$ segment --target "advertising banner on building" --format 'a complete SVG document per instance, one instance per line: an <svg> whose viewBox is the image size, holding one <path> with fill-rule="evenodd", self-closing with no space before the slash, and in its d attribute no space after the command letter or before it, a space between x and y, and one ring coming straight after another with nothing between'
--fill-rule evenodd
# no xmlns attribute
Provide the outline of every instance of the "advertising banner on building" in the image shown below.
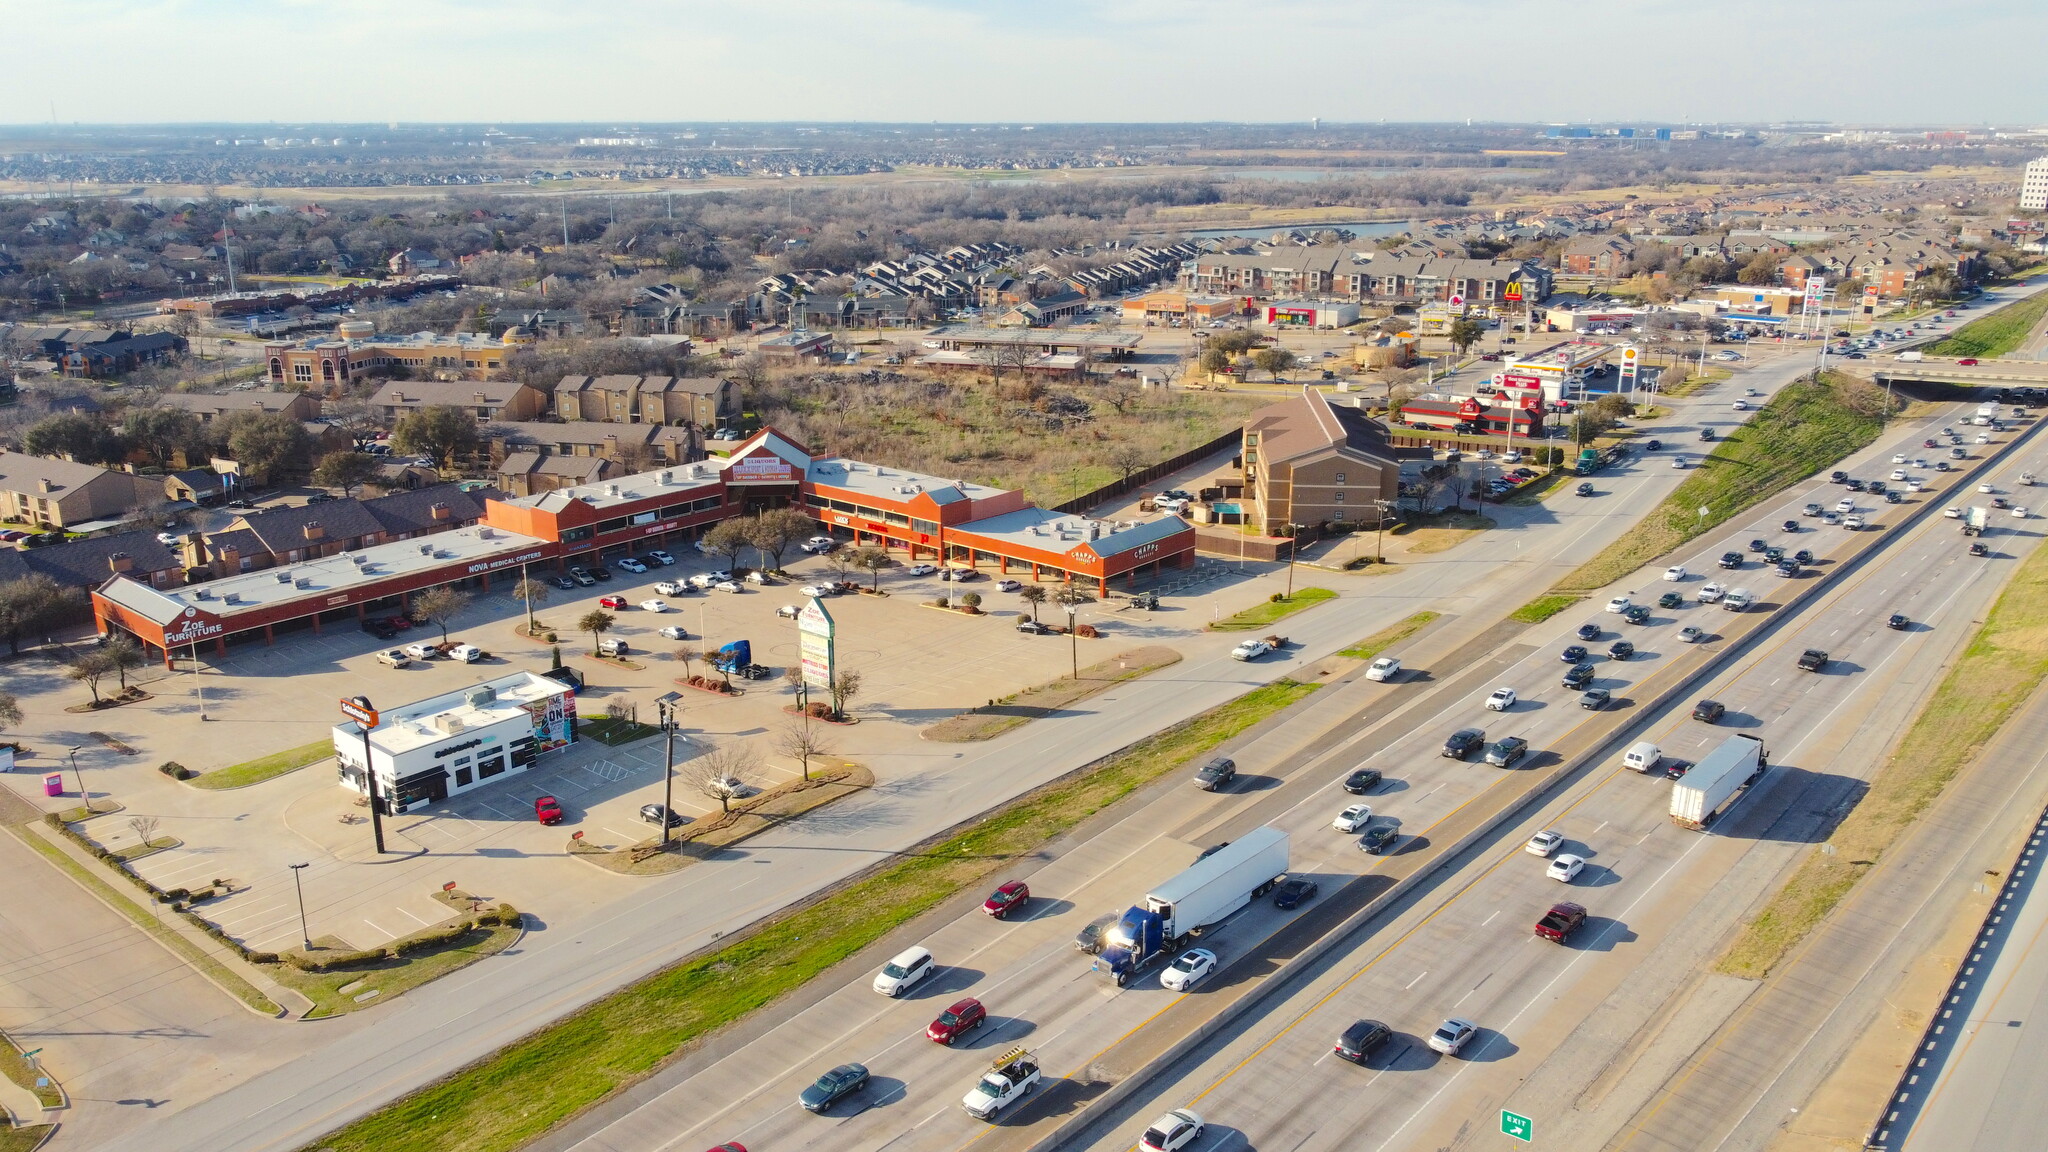
<svg viewBox="0 0 2048 1152"><path fill-rule="evenodd" d="M798 613L800 660L804 683L810 687L829 691L835 671L835 623L818 598L812 596Z"/></svg>
<svg viewBox="0 0 2048 1152"><path fill-rule="evenodd" d="M730 464L725 472L729 483L792 483L799 479L795 468L787 461L768 453L760 452L745 457Z"/></svg>
<svg viewBox="0 0 2048 1152"><path fill-rule="evenodd" d="M537 753L566 746L570 741L570 716L574 714L575 694L573 690L553 694L525 705L532 719Z"/></svg>

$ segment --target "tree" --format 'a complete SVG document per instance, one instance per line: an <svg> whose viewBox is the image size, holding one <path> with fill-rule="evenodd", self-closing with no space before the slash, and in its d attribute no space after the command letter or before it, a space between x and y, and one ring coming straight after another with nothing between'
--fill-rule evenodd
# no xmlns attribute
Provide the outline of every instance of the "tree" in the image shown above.
<svg viewBox="0 0 2048 1152"><path fill-rule="evenodd" d="M1098 396L1103 402L1108 404L1120 415L1125 415L1128 409L1140 397L1140 388L1127 380L1116 379L1098 389Z"/></svg>
<svg viewBox="0 0 2048 1152"><path fill-rule="evenodd" d="M63 587L48 575L36 574L0 584L0 632L5 632L12 654L18 655L20 637L49 625L82 607L84 596L80 591Z"/></svg>
<svg viewBox="0 0 2048 1152"><path fill-rule="evenodd" d="M1030 606L1031 618L1034 624L1037 620L1038 609L1048 598L1046 590L1042 586L1035 584L1029 584L1020 588L1018 594L1019 599Z"/></svg>
<svg viewBox="0 0 2048 1152"><path fill-rule="evenodd" d="M229 452L248 474L273 478L285 472L303 472L309 463L312 441L301 422L282 412L242 412L225 417L216 423L222 427Z"/></svg>
<svg viewBox="0 0 2048 1152"><path fill-rule="evenodd" d="M534 613L535 606L546 602L551 590L545 582L523 577L512 589L511 595L525 604L527 615L527 632L530 638L536 628Z"/></svg>
<svg viewBox="0 0 2048 1152"><path fill-rule="evenodd" d="M1280 348L1260 348L1252 357L1254 364L1261 370L1277 378L1279 374L1293 367L1295 359L1291 352Z"/></svg>
<svg viewBox="0 0 2048 1152"><path fill-rule="evenodd" d="M381 477L381 467L374 457L367 454L353 451L334 451L323 455L316 466L312 478L315 485L341 489L344 497L352 497L355 489Z"/></svg>
<svg viewBox="0 0 2048 1152"><path fill-rule="evenodd" d="M420 592L412 597L410 614L413 619L434 624L441 632L443 644L448 643L448 626L451 620L466 608L470 600L470 594L449 586L438 586Z"/></svg>
<svg viewBox="0 0 2048 1152"><path fill-rule="evenodd" d="M125 633L118 633L101 648L108 660L110 666L117 675L121 689L125 693L128 688L126 677L128 671L142 667L147 661L147 657L133 637Z"/></svg>
<svg viewBox="0 0 2048 1152"><path fill-rule="evenodd" d="M581 617L578 622L578 630L590 633L593 638L593 655L598 654L599 650L598 645L602 634L612 628L616 619L609 613L602 610L592 610Z"/></svg>
<svg viewBox="0 0 2048 1152"><path fill-rule="evenodd" d="M749 524L746 520L734 519L720 522L705 533L702 539L703 544L712 554L725 556L728 567L735 566L740 552L751 545Z"/></svg>
<svg viewBox="0 0 2048 1152"><path fill-rule="evenodd" d="M86 684L91 692L95 706L103 701L98 692L98 684L104 676L114 671L114 665L105 651L97 649L71 658L65 665L67 678L73 681Z"/></svg>
<svg viewBox="0 0 2048 1152"><path fill-rule="evenodd" d="M79 463L99 465L117 462L125 455L126 447L118 435L94 417L77 413L65 413L48 417L29 427L23 435L23 449L30 454L68 458Z"/></svg>
<svg viewBox="0 0 2048 1152"><path fill-rule="evenodd" d="M123 419L121 435L128 444L147 455L151 463L160 468L170 468L178 454L203 442L204 438L200 423L193 414L180 408L135 407L128 410Z"/></svg>
<svg viewBox="0 0 2048 1152"><path fill-rule="evenodd" d="M729 813L731 800L753 788L758 769L758 759L750 750L738 745L708 745L704 752L688 763L682 774L686 785L701 794L720 803L722 812Z"/></svg>
<svg viewBox="0 0 2048 1152"><path fill-rule="evenodd" d="M857 562L852 550L841 548L835 548L824 556L826 563L831 566L838 581L844 582Z"/></svg>
<svg viewBox="0 0 2048 1152"><path fill-rule="evenodd" d="M1121 480L1128 481L1134 473L1145 469L1149 463L1147 456L1143 449L1132 443L1124 442L1113 447L1108 454L1108 463L1119 471Z"/></svg>
<svg viewBox="0 0 2048 1152"><path fill-rule="evenodd" d="M989 361L995 381L1000 382L1003 368L1014 367L1021 373L1038 359L1037 350L1020 341L995 345L989 351Z"/></svg>
<svg viewBox="0 0 2048 1152"><path fill-rule="evenodd" d="M1737 274L1738 283L1749 285L1763 285L1775 282L1778 277L1780 269L1776 256L1766 251L1760 251L1753 254L1742 266Z"/></svg>
<svg viewBox="0 0 2048 1152"><path fill-rule="evenodd" d="M883 547L865 546L856 550L853 555L853 563L864 571L868 571L872 577L872 588L878 590L880 571L894 565L894 561Z"/></svg>
<svg viewBox="0 0 2048 1152"><path fill-rule="evenodd" d="M816 524L810 517L794 508L778 508L764 511L745 524L747 541L754 547L764 560L773 560L768 566L771 571L781 571L782 559L788 549L817 532Z"/></svg>
<svg viewBox="0 0 2048 1152"><path fill-rule="evenodd" d="M0 729L10 729L18 727L23 721L24 716L17 697L11 693L0 693Z"/></svg>
<svg viewBox="0 0 2048 1152"><path fill-rule="evenodd" d="M1486 328L1481 322L1470 317L1461 317L1452 322L1447 331L1447 338L1461 356L1467 353L1472 345L1477 344L1483 337Z"/></svg>
<svg viewBox="0 0 2048 1152"><path fill-rule="evenodd" d="M825 740L822 725L807 711L800 711L789 719L776 737L775 747L780 754L799 760L803 779L809 780L809 765L813 758L833 754L833 750Z"/></svg>
<svg viewBox="0 0 2048 1152"><path fill-rule="evenodd" d="M673 658L685 664L685 681L691 678L691 668L694 663L703 658L703 651L697 647L685 646L677 649L673 652Z"/></svg>
<svg viewBox="0 0 2048 1152"><path fill-rule="evenodd" d="M395 450L408 454L429 457L442 469L451 469L457 457L474 452L480 441L475 417L467 410L447 405L429 405L400 415L393 427L390 441Z"/></svg>
<svg viewBox="0 0 2048 1152"><path fill-rule="evenodd" d="M858 696L862 687L862 674L852 669L836 672L829 687L834 715L843 717L847 704Z"/></svg>
<svg viewBox="0 0 2048 1152"><path fill-rule="evenodd" d="M1203 351L1198 359L1198 367L1212 377L1225 371L1232 363L1230 354L1221 348L1212 345Z"/></svg>

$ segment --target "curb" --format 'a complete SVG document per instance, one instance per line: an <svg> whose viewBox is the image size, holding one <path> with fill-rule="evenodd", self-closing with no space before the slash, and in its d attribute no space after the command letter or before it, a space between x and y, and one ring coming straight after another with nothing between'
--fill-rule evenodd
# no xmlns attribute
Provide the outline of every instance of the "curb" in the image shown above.
<svg viewBox="0 0 2048 1152"><path fill-rule="evenodd" d="M1783 622L1942 506L1934 493L1922 493L1929 497L1908 515L1875 534L1866 545L1767 613L1751 611L1737 614L1756 622L1630 713L1615 713L1620 722L1575 756L1569 756L1483 818L1478 824L1334 928L1326 931L1282 967L1078 1109L1046 1135L1027 1146L1030 1152L1053 1152L1097 1122L1144 1085L1282 990L1288 980L1366 927L1424 881L1435 876L1522 811L1540 802L1631 736L1649 718L1685 694L1696 683L1722 669L1770 629ZM1980 472L1995 466L2048 423L2046 417L1953 477L1958 488L1967 487Z"/></svg>

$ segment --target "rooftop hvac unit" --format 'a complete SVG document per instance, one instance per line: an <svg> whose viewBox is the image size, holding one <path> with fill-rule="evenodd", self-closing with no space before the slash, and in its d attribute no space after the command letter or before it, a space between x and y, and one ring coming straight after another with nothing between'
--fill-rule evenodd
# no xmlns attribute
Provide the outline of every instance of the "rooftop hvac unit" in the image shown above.
<svg viewBox="0 0 2048 1152"><path fill-rule="evenodd" d="M352 563L359 568L367 567L368 559L365 555L358 553L353 553L348 555Z"/></svg>
<svg viewBox="0 0 2048 1152"><path fill-rule="evenodd" d="M290 583L293 579L293 574L289 571L280 569L275 573L274 577L278 583Z"/></svg>
<svg viewBox="0 0 2048 1152"><path fill-rule="evenodd" d="M238 593L230 592L224 594L223 599L225 603L232 604L240 603L240 597Z"/></svg>
<svg viewBox="0 0 2048 1152"><path fill-rule="evenodd" d="M659 477L659 482L664 485L672 484L673 474L672 470L662 470Z"/></svg>
<svg viewBox="0 0 2048 1152"><path fill-rule="evenodd" d="M419 554L430 557L434 555L435 549L433 544L429 543L424 543L418 546Z"/></svg>
<svg viewBox="0 0 2048 1152"><path fill-rule="evenodd" d="M487 526L480 526L478 530L478 535L479 539L494 539L495 535L494 530Z"/></svg>
<svg viewBox="0 0 2048 1152"><path fill-rule="evenodd" d="M294 580L294 587L300 589L306 589L312 587L312 582L310 578L306 577L301 577Z"/></svg>
<svg viewBox="0 0 2048 1152"><path fill-rule="evenodd" d="M487 686L481 686L469 692L466 698L468 705L472 707L480 707L492 703L497 698L494 688Z"/></svg>
<svg viewBox="0 0 2048 1152"><path fill-rule="evenodd" d="M202 587L195 589L194 595L196 599L205 600L211 599L213 595L211 591Z"/></svg>
<svg viewBox="0 0 2048 1152"><path fill-rule="evenodd" d="M621 492L619 485L615 484L610 484L605 487L607 495L615 498L620 496Z"/></svg>

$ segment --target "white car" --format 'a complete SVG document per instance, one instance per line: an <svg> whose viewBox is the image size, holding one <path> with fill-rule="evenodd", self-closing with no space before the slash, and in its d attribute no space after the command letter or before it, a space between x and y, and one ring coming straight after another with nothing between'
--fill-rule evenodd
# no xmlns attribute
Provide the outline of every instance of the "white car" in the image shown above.
<svg viewBox="0 0 2048 1152"><path fill-rule="evenodd" d="M1346 808L1335 817L1331 826L1339 832L1350 833L1357 832L1371 822L1373 810L1366 804L1355 804Z"/></svg>
<svg viewBox="0 0 2048 1152"><path fill-rule="evenodd" d="M1903 453L1893 454L1892 463L1896 465L1907 463L1907 456Z"/></svg>
<svg viewBox="0 0 2048 1152"><path fill-rule="evenodd" d="M675 557L665 550L655 549L647 553L649 558L664 566L670 566L676 563Z"/></svg>
<svg viewBox="0 0 2048 1152"><path fill-rule="evenodd" d="M758 569L749 571L745 577L745 582L761 586L767 586L772 582L766 573Z"/></svg>
<svg viewBox="0 0 2048 1152"><path fill-rule="evenodd" d="M611 562L611 566L633 574L645 574L648 570L647 566L637 558L629 557L624 557Z"/></svg>
<svg viewBox="0 0 2048 1152"><path fill-rule="evenodd" d="M1991 434L1987 432L1979 432L1972 440L1978 444L1989 444L1993 442Z"/></svg>
<svg viewBox="0 0 2048 1152"><path fill-rule="evenodd" d="M1961 519L1963 515L1961 508L1956 506L1951 506L1944 509L1943 516L1946 518L1957 519Z"/></svg>
<svg viewBox="0 0 2048 1152"><path fill-rule="evenodd" d="M876 992L893 998L900 997L938 969L933 954L923 946L913 946L894 957L874 978L873 987Z"/></svg>
<svg viewBox="0 0 2048 1152"><path fill-rule="evenodd" d="M1233 648L1230 654L1233 659L1249 662L1273 651L1273 646L1262 639L1252 639L1243 642Z"/></svg>
<svg viewBox="0 0 2048 1152"><path fill-rule="evenodd" d="M1150 1124L1141 1138L1139 1147L1145 1152L1176 1152L1188 1146L1203 1135L1206 1127L1200 1116L1188 1109L1175 1109Z"/></svg>
<svg viewBox="0 0 2048 1152"><path fill-rule="evenodd" d="M1859 530L1866 526L1863 516L1857 515L1849 515L1842 519L1841 526L1848 530Z"/></svg>
<svg viewBox="0 0 2048 1152"><path fill-rule="evenodd" d="M1402 665L1400 659L1389 657L1380 657L1373 662L1366 672L1366 678L1371 681L1384 682L1394 679L1400 672Z"/></svg>
<svg viewBox="0 0 2048 1152"><path fill-rule="evenodd" d="M799 606L786 604L778 607L775 614L780 618L795 619L800 618L802 610Z"/></svg>
<svg viewBox="0 0 2048 1152"><path fill-rule="evenodd" d="M658 629L658 634L663 638L680 641L689 639L686 629L680 626L665 626Z"/></svg>
<svg viewBox="0 0 2048 1152"><path fill-rule="evenodd" d="M1502 687L1496 689L1490 694L1485 703L1486 709L1503 713L1516 703L1518 698L1516 693L1512 688Z"/></svg>
<svg viewBox="0 0 2048 1152"><path fill-rule="evenodd" d="M1584 869L1586 862L1582 857L1570 854L1562 854L1550 863L1546 873L1549 878L1562 882L1570 882Z"/></svg>
<svg viewBox="0 0 2048 1152"><path fill-rule="evenodd" d="M1905 486L1908 491L1917 493L1923 491L1926 485L1920 480L1915 478L1907 480Z"/></svg>
<svg viewBox="0 0 2048 1152"><path fill-rule="evenodd" d="M1835 511L1840 514L1847 514L1854 511L1855 507L1854 501L1848 497L1837 501L1835 507Z"/></svg>
<svg viewBox="0 0 2048 1152"><path fill-rule="evenodd" d="M732 593L739 593L743 591L743 587L739 582L727 579L720 581L712 585L713 589L720 591Z"/></svg>
<svg viewBox="0 0 2048 1152"><path fill-rule="evenodd" d="M1533 835L1525 845L1524 852L1542 857L1547 857L1564 843L1564 837L1554 830L1544 830Z"/></svg>
<svg viewBox="0 0 2048 1152"><path fill-rule="evenodd" d="M672 610L663 600L657 598L643 601L638 605L642 610L652 613L662 613Z"/></svg>
<svg viewBox="0 0 2048 1152"><path fill-rule="evenodd" d="M1905 482L1908 478L1908 473L1903 469L1893 469L1890 473L1890 480L1897 482Z"/></svg>
<svg viewBox="0 0 2048 1152"><path fill-rule="evenodd" d="M2024 519L2028 517L2028 512L2026 508L2022 506L2014 506L2011 510L2011 514L2013 518Z"/></svg>
<svg viewBox="0 0 2048 1152"><path fill-rule="evenodd" d="M1688 460L1682 455L1676 455L1672 457L1670 466L1674 469L1682 470L1688 467Z"/></svg>
<svg viewBox="0 0 2048 1152"><path fill-rule="evenodd" d="M1687 569L1682 566L1670 566L1663 572L1663 580L1673 582L1679 582L1685 580L1688 575Z"/></svg>
<svg viewBox="0 0 2048 1152"><path fill-rule="evenodd" d="M1737 399L1730 404L1733 411L1748 411L1748 406L1745 400Z"/></svg>
<svg viewBox="0 0 2048 1152"><path fill-rule="evenodd" d="M654 586L657 593L666 596L673 596L684 595L689 591L688 586L680 582L670 581L661 581Z"/></svg>
<svg viewBox="0 0 2048 1152"><path fill-rule="evenodd" d="M155 534L158 542L168 547L177 547L183 543L184 538L176 533L165 531Z"/></svg>
<svg viewBox="0 0 2048 1152"><path fill-rule="evenodd" d="M936 566L924 563L910 565L906 570L907 574L914 577L921 577L933 575L938 571Z"/></svg>
<svg viewBox="0 0 2048 1152"><path fill-rule="evenodd" d="M805 541L801 547L804 551L819 554L830 552L837 546L837 542L829 536L815 536Z"/></svg>
<svg viewBox="0 0 2048 1152"><path fill-rule="evenodd" d="M1003 579L996 582L995 587L998 591L1005 592L1014 592L1019 591L1022 587L1021 582L1009 579Z"/></svg>
<svg viewBox="0 0 2048 1152"><path fill-rule="evenodd" d="M804 586L799 588L800 595L816 598L822 598L836 595L836 590L833 586L826 584L815 584Z"/></svg>
<svg viewBox="0 0 2048 1152"><path fill-rule="evenodd" d="M458 644L450 648L447 654L450 659L463 663L474 663L484 658L485 654L483 650L473 645L467 644Z"/></svg>
<svg viewBox="0 0 2048 1152"><path fill-rule="evenodd" d="M1160 976L1162 987L1172 991L1186 991L1213 972L1218 964L1217 955L1205 949L1197 948L1182 954Z"/></svg>
<svg viewBox="0 0 2048 1152"><path fill-rule="evenodd" d="M420 642L405 645L402 650L407 657L417 660L428 661L435 659L439 654L438 648L434 644Z"/></svg>
<svg viewBox="0 0 2048 1152"><path fill-rule="evenodd" d="M1477 1027L1471 1021L1460 1018L1449 1018L1429 1037L1427 1043L1430 1049L1445 1055L1456 1055L1477 1032Z"/></svg>
<svg viewBox="0 0 2048 1152"><path fill-rule="evenodd" d="M1611 613L1623 613L1631 606L1631 600L1628 595L1614 597L1608 601L1605 607L1605 611Z"/></svg>
<svg viewBox="0 0 2048 1152"><path fill-rule="evenodd" d="M1977 487L1978 492L1984 494L1995 494L1996 490L1992 484L1988 483L1980 483Z"/></svg>
<svg viewBox="0 0 2048 1152"><path fill-rule="evenodd" d="M1715 603L1721 601L1725 594L1725 588L1717 583L1709 583L1701 588L1697 594L1698 601L1702 603Z"/></svg>

